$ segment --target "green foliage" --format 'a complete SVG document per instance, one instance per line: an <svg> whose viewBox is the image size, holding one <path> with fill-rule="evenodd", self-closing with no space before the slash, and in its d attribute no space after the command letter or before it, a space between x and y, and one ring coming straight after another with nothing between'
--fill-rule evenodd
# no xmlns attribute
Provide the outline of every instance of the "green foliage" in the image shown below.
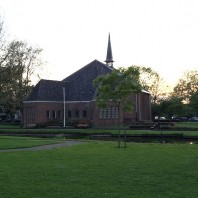
<svg viewBox="0 0 198 198"><path fill-rule="evenodd" d="M182 98L174 96L170 97L165 100L161 100L161 102L153 105L153 116L157 116L155 115L161 116L165 116L165 117L170 119L172 116L176 116L178 117L186 115L188 115L188 109L187 105L182 102Z"/></svg>
<svg viewBox="0 0 198 198"><path fill-rule="evenodd" d="M163 110L168 116L170 118L174 115L180 116L185 115L184 106L183 102L182 104L182 99L177 97L171 97L167 102L167 106L165 106L165 108Z"/></svg>
<svg viewBox="0 0 198 198"><path fill-rule="evenodd" d="M183 74L183 75L179 80L177 84L174 89L174 93L172 93L178 97L182 98L185 102L189 102L189 100L192 94L198 91L198 70L191 70L193 71L188 71Z"/></svg>
<svg viewBox="0 0 198 198"><path fill-rule="evenodd" d="M34 75L36 69L43 63L39 57L42 50L39 48L34 48L30 46L26 43L21 41L11 41L6 47L1 55L0 60L0 105L4 106L7 113L11 113L18 109L22 109L23 101L27 96L30 92L32 88L31 81L32 75Z"/></svg>
<svg viewBox="0 0 198 198"><path fill-rule="evenodd" d="M111 104L113 104L119 108L121 107L125 110L128 110L132 108L132 104L130 98L131 94L134 93L138 93L141 91L141 87L139 79L139 69L134 67L130 67L126 69L124 68L119 68L118 70L114 70L109 74L103 76L99 76L98 78L94 80L94 84L97 88L98 94L96 100L97 103L99 107L106 107L110 105Z"/></svg>
<svg viewBox="0 0 198 198"><path fill-rule="evenodd" d="M143 89L148 90L152 97L151 103L152 101L152 104L156 104L160 102L163 98L166 98L169 93L168 92L168 88L169 88L166 82L162 79L158 73L150 68L150 67L135 66L133 67L139 68L140 74L140 82L143 88Z"/></svg>
<svg viewBox="0 0 198 198"><path fill-rule="evenodd" d="M40 48L34 48L23 41L14 40L10 42L7 38L4 29L4 23L0 17L0 106L3 107L5 111L11 115L16 110L21 110L23 101L31 91L32 87L31 81L33 76L37 78L41 70L40 70L43 63L40 56L42 51Z"/></svg>
<svg viewBox="0 0 198 198"><path fill-rule="evenodd" d="M198 91L196 92L191 95L189 104L191 111L192 115L198 115Z"/></svg>
<svg viewBox="0 0 198 198"><path fill-rule="evenodd" d="M197 197L198 190L197 186L198 164L198 145L180 144L128 144L127 149L119 149L115 148L115 143L109 142L93 142L91 143L47 151L27 152L22 152L0 153L1 160L0 167L2 171L0 172L1 184L1 197L18 197L22 198L41 197L84 197L88 198L97 197L109 197L120 198L143 197L147 198L156 197L160 197L164 198L171 197Z"/></svg>

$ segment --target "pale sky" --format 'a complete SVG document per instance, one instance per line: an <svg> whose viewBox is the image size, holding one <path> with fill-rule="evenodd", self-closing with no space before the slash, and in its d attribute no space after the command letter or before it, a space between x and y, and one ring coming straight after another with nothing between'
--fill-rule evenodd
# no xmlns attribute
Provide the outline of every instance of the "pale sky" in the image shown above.
<svg viewBox="0 0 198 198"><path fill-rule="evenodd" d="M54 80L61 80L84 66L90 62L96 59L103 62L106 57L107 44L109 31L111 35L112 49L115 67L127 67L133 65L147 66L158 72L168 83L174 84L184 71L198 69L198 0L0 0L0 14L4 20L7 32L11 38L27 41L30 45L37 46L43 49L43 59L48 62L42 78Z"/></svg>

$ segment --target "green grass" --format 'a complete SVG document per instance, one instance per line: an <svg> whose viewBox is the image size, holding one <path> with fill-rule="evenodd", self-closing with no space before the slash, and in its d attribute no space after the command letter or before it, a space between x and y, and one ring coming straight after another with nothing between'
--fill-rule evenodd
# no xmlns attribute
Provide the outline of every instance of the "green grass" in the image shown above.
<svg viewBox="0 0 198 198"><path fill-rule="evenodd" d="M22 148L26 148L35 146L51 144L59 142L58 140L54 139L45 139L37 138L21 137L16 137L4 136L0 136L0 151L1 149L5 149Z"/></svg>
<svg viewBox="0 0 198 198"><path fill-rule="evenodd" d="M59 134L70 133L78 133L85 134L83 133L90 134L107 134L109 133L114 134L118 134L118 129L0 129L0 132L3 133L23 134L27 133L31 133L35 134L39 133L42 134L55 133ZM127 130L127 134L135 135L148 134L161 134L161 130ZM163 131L162 129L163 134L174 134L176 133L193 136L197 136L198 135L198 131L189 131L187 130L175 131L163 129ZM121 130L122 133L124 133L124 130Z"/></svg>
<svg viewBox="0 0 198 198"><path fill-rule="evenodd" d="M4 124L0 124L0 129L19 129L20 127L20 125L16 125Z"/></svg>
<svg viewBox="0 0 198 198"><path fill-rule="evenodd" d="M176 122L176 127L187 128L198 128L198 122Z"/></svg>
<svg viewBox="0 0 198 198"><path fill-rule="evenodd" d="M32 151L4 153L0 153L0 170L1 186L0 197L13 198L42 197L55 198L59 197L84 198L102 197L117 198L129 198L136 197L145 198L158 197L163 198L172 197L176 198L189 197L197 197L198 191L197 185L198 179L198 145L180 144L140 144L132 143L128 144L126 149L122 148L118 150L116 142L88 142L86 144L46 151Z"/></svg>
<svg viewBox="0 0 198 198"><path fill-rule="evenodd" d="M36 133L43 134L48 134L53 133L59 135L57 134L71 133L88 134L86 135L93 134L118 134L118 130L116 129L69 129L55 128L57 129L51 128L32 129L18 128L9 128L9 125L4 126L6 127L1 127L4 125L0 125L0 133L3 134L5 133L20 134L22 135L27 133L38 134ZM160 135L161 133L162 132L163 135L176 134L182 134L185 136L198 136L198 130L192 131L190 131L189 132L188 127L194 128L198 128L198 123L194 122L183 122L179 123L176 123L176 127L181 127L181 130L174 131L170 130L163 129L162 131L161 130L127 130L127 134L132 135ZM121 133L124 134L124 130L122 130Z"/></svg>

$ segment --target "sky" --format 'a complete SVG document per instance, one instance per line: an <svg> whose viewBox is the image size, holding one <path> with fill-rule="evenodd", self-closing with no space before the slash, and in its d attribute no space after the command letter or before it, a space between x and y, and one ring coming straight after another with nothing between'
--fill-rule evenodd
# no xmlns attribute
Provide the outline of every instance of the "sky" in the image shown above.
<svg viewBox="0 0 198 198"><path fill-rule="evenodd" d="M45 79L57 80L61 80L96 59L102 62L106 59L106 55L108 38L108 34L111 33L111 44L115 68L122 67L128 67L134 65L150 67L159 73L162 78L173 86L185 71L198 69L198 0L0 0L0 15L3 19L6 27L6 31L9 35L10 39L22 40L33 46L43 48L43 60L47 62L41 77Z"/></svg>

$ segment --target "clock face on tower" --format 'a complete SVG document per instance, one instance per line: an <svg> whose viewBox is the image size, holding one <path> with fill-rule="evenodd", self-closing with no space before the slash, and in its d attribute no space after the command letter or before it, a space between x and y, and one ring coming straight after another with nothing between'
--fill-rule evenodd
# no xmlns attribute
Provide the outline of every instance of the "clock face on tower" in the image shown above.
<svg viewBox="0 0 198 198"><path fill-rule="evenodd" d="M113 62L108 62L107 65L111 67L113 67Z"/></svg>

